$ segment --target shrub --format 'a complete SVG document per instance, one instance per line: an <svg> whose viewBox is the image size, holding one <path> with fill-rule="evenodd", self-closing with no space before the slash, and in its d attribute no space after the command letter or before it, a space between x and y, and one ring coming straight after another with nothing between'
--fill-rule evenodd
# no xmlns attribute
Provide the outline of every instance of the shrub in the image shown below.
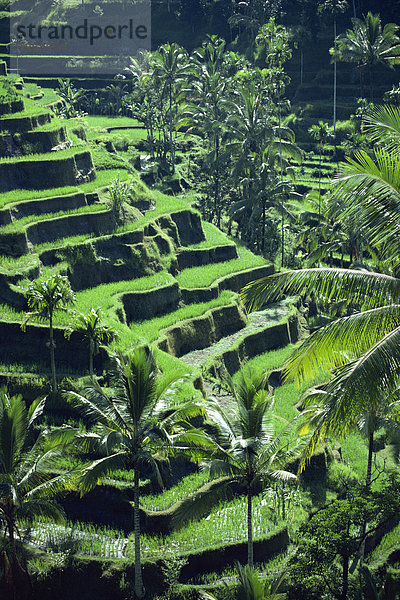
<svg viewBox="0 0 400 600"><path fill-rule="evenodd" d="M327 479L328 487L335 491L341 496L348 488L353 486L358 483L359 479L357 475L347 464L340 462L332 461L328 469L328 475Z"/></svg>
<svg viewBox="0 0 400 600"><path fill-rule="evenodd" d="M355 131L355 124L353 120L348 119L343 121L337 121L336 126L336 142L339 144L348 139L352 136Z"/></svg>

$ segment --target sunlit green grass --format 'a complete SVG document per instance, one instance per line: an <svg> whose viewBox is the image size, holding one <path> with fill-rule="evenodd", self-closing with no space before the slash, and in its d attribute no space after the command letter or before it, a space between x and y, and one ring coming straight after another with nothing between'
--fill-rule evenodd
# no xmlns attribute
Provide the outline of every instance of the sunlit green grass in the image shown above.
<svg viewBox="0 0 400 600"><path fill-rule="evenodd" d="M88 116L83 117L87 124L89 128L98 128L105 129L109 127L123 127L142 126L139 122L133 118L121 116L112 117L104 116Z"/></svg>
<svg viewBox="0 0 400 600"><path fill-rule="evenodd" d="M242 271L250 268L269 264L260 256L253 255L245 246L238 249L239 258L229 261L185 269L176 277L181 288L195 288L208 287L218 279L226 275Z"/></svg>
<svg viewBox="0 0 400 600"><path fill-rule="evenodd" d="M219 297L208 302L188 305L173 312L153 319L130 324L130 329L132 333L133 339L151 341L156 340L160 335L161 330L174 325L181 321L199 316L203 314L208 310L231 303L236 295L230 291L223 291Z"/></svg>
<svg viewBox="0 0 400 600"><path fill-rule="evenodd" d="M24 201L49 198L60 197L80 192L89 193L106 186L110 184L112 180L119 176L120 180L125 181L128 177L128 173L124 168L107 171L100 171L94 181L79 186L68 186L56 188L50 188L42 190L14 190L0 195L0 208L20 202Z"/></svg>
<svg viewBox="0 0 400 600"><path fill-rule="evenodd" d="M14 164L22 162L57 161L72 157L82 152L82 148L78 149L74 147L56 152L51 152L39 154L34 154L26 155L22 157L10 157L0 158L0 164Z"/></svg>
<svg viewBox="0 0 400 600"><path fill-rule="evenodd" d="M27 254L20 257L16 258L4 255L0 255L0 273L4 273L9 275L29 268L39 264L39 257L35 254Z"/></svg>
<svg viewBox="0 0 400 600"><path fill-rule="evenodd" d="M294 344L290 344L285 347L263 353L249 360L246 364L246 368L248 368L254 373L267 372L274 369L280 368L293 352L293 351L296 346ZM238 381L239 373L237 373L232 377L235 383Z"/></svg>
<svg viewBox="0 0 400 600"><path fill-rule="evenodd" d="M395 527L383 537L380 543L369 555L367 559L369 563L377 561L381 561L386 555L388 551L395 548L399 548L400 544L400 524Z"/></svg>
<svg viewBox="0 0 400 600"><path fill-rule="evenodd" d="M99 203L87 205L72 210L62 211L63 210L53 213L46 213L26 216L9 224L2 227L1 232L3 233L20 232L24 231L29 224L43 221L52 220L62 217L81 214L87 214L104 212L110 208L107 205Z"/></svg>
<svg viewBox="0 0 400 600"><path fill-rule="evenodd" d="M191 249L200 249L211 248L220 245L235 245L235 242L232 240L224 233L213 224L205 221L201 222L206 238L206 240L190 246Z"/></svg>
<svg viewBox="0 0 400 600"><path fill-rule="evenodd" d="M196 551L202 548L210 548L237 542L243 542L247 540L247 524L246 520L247 502L246 497L240 497L230 501L224 502L212 509L208 517L199 521L193 521L184 527L164 537L142 535L141 544L144 557L151 558L166 554ZM276 526L271 519L271 513L264 495L260 495L253 498L253 524L254 540L259 539L274 531ZM132 542L128 549L128 556L133 549Z"/></svg>
<svg viewBox="0 0 400 600"><path fill-rule="evenodd" d="M140 499L140 505L148 510L157 511L166 510L175 503L191 494L203 485L208 481L208 474L205 470L201 472L192 474L185 477L175 486L158 494L148 495L142 495Z"/></svg>
<svg viewBox="0 0 400 600"><path fill-rule="evenodd" d="M158 191L151 191L152 196L156 201L156 205L155 210L147 211L141 219L132 223L119 227L115 231L115 233L121 233L143 228L148 223L156 219L158 216L184 210L190 207L189 203L182 197L167 196ZM92 234L88 234L58 239L56 243L52 242L47 242L40 245L36 246L36 251L40 253L44 251L55 247L60 248L67 246L78 244L86 240L95 238ZM113 178L111 176L108 181L109 184ZM110 171L106 171L103 173L110 173ZM100 238L105 236L96 236ZM100 174L104 172L100 171Z"/></svg>
<svg viewBox="0 0 400 600"><path fill-rule="evenodd" d="M119 297L122 293L148 290L160 287L175 282L174 276L165 271L150 276L98 285L98 286L77 292L75 308L81 312L87 311L94 306L100 306L105 310L111 309L114 305L115 301L115 296Z"/></svg>

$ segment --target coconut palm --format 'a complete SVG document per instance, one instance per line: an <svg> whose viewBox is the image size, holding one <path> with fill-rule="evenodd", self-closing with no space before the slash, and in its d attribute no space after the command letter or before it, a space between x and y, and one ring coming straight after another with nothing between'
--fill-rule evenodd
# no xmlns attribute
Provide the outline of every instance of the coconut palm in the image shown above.
<svg viewBox="0 0 400 600"><path fill-rule="evenodd" d="M225 121L227 116L226 111L226 98L229 92L228 81L224 60L225 42L215 36L210 36L200 49L196 50L193 54L192 61L194 71L188 96L192 101L184 107L180 126L188 126L187 132L198 131L203 133L207 142L208 150L206 160L211 176L213 193L213 215L216 219L218 228L220 227L222 210L221 193L223 175L225 170L226 156L222 143L223 135L226 130Z"/></svg>
<svg viewBox="0 0 400 600"><path fill-rule="evenodd" d="M116 469L128 467L134 469L134 509L133 521L135 552L135 593L140 599L144 594L141 568L140 545L139 495L139 481L141 468L146 467L152 469L161 485L162 480L157 458L169 451L184 451L195 452L194 445L202 440L202 433L193 429L188 432L187 419L201 413L201 406L195 402L175 404L173 398L178 388L178 382L162 381L157 375L157 366L152 352L148 352L143 348L137 348L126 358L120 355L114 359L115 366L112 375L113 390L108 393L96 384L86 390L85 396L75 393L66 394L67 399L90 424L97 424L97 432L90 434L92 444L97 440L99 449L103 451L104 456L94 461L84 472L80 482L80 489L82 494L92 489L102 477Z"/></svg>
<svg viewBox="0 0 400 600"><path fill-rule="evenodd" d="M155 81L161 88L163 98L167 99L168 103L169 137L169 142L172 167L173 174L175 170L175 152L173 140L174 120L174 103L176 105L182 83L190 72L190 64L185 50L174 43L170 44L168 43L161 46L153 56L153 75Z"/></svg>
<svg viewBox="0 0 400 600"><path fill-rule="evenodd" d="M93 381L93 359L95 354L98 353L100 344L112 341L116 337L116 333L114 329L103 323L103 314L99 306L97 309L91 308L87 314L79 313L75 313L75 319L71 326L64 332L69 339L73 332L77 332L81 334L83 338L87 340L89 344L89 371L90 377Z"/></svg>
<svg viewBox="0 0 400 600"><path fill-rule="evenodd" d="M323 0L318 9L322 13L327 13L331 15L333 19L333 25L334 53L336 53L337 35L337 16L346 11L348 7L348 4L346 0ZM336 119L337 97L337 64L334 60L334 75L333 98L333 134L335 137L336 131Z"/></svg>
<svg viewBox="0 0 400 600"><path fill-rule="evenodd" d="M396 386L400 367L400 355L398 343L400 339L400 280L390 276L363 270L323 269L306 269L277 274L258 282L252 282L242 290L242 298L248 307L258 307L268 300L274 300L283 293L294 294L314 294L326 302L339 301L350 309L349 314L338 319L311 335L290 358L286 366L286 377L292 377L299 383L309 382L323 371L335 370L335 374L325 387L331 405L324 419L324 425L318 428L309 445L305 457L309 458L316 447L330 435L338 435L348 423L354 423L382 393L382 389L389 390Z"/></svg>
<svg viewBox="0 0 400 600"><path fill-rule="evenodd" d="M6 585L10 600L24 600L30 593L31 586L29 574L25 566L18 556L16 538L20 536L19 521L32 522L38 517L57 523L63 522L63 514L53 499L61 490L73 488L73 481L69 473L54 476L54 460L65 452L65 444L72 441L75 431L70 428L65 428L51 435L43 430L35 437L33 430L34 423L43 412L44 401L35 401L28 410L20 395L10 397L3 388L0 392L0 527L3 531L6 541L6 548L2 555L6 573Z"/></svg>
<svg viewBox="0 0 400 600"><path fill-rule="evenodd" d="M51 276L47 279L34 281L29 287L26 295L28 307L33 310L25 314L21 327L25 329L27 322L33 317L45 320L49 322L49 338L52 380L52 386L53 392L57 393L57 382L54 351L55 347L54 338L53 323L54 313L57 311L65 311L69 305L75 301L75 295L70 286L68 278L57 274Z"/></svg>
<svg viewBox="0 0 400 600"><path fill-rule="evenodd" d="M331 424L334 423L335 417L337 397L334 397L325 390L325 386L310 390L302 399L301 405L308 420L300 428L300 433L308 434L312 429L311 444L320 437L325 440L324 430L328 431L326 436L335 435L343 437L349 432L358 430L368 443L368 456L366 468L365 484L366 488L370 487L371 483L374 447L374 434L382 427L389 431L398 431L398 424L400 420L400 403L398 399L393 400L392 395L377 394L366 398L364 402L359 405L359 413L354 412L352 416L339 423L336 431L331 428Z"/></svg>
<svg viewBox="0 0 400 600"><path fill-rule="evenodd" d="M354 159L347 159L347 163L341 166L340 174L335 184L334 191L335 202L332 206L332 214L337 216L342 215L348 220L355 230L362 228L370 246L378 249L380 258L389 261L394 269L399 253L399 238L397 234L400 199L400 174L398 158L400 154L400 107L386 106L370 109L364 117L363 128L374 145L373 154L362 151L358 152Z"/></svg>
<svg viewBox="0 0 400 600"><path fill-rule="evenodd" d="M347 314L312 334L291 357L286 366L286 375L302 383L309 382L322 372L334 371L334 375L324 387L328 400L327 405L323 405L319 423L303 458L308 459L316 447L332 435L337 435L346 430L347 424L353 424L380 402L381 394L391 393L398 385L400 370L400 279L390 275L362 270L327 269L321 268L279 273L259 281L251 283L242 290L242 298L249 308L255 308L270 300L274 300L282 294L314 294L326 302L341 302ZM378 250L383 258L397 259L399 249L398 220L400 197L400 172L397 157L400 126L400 111L392 107L370 114L368 118L369 133L374 140L383 139L384 146L374 150L375 160L363 152L342 167L341 174L335 186L335 196L342 199L346 214L368 239L369 243Z"/></svg>
<svg viewBox="0 0 400 600"><path fill-rule="evenodd" d="M253 566L253 545L252 500L257 491L277 479L285 481L296 479L295 475L282 469L295 455L298 447L290 447L284 441L287 429L276 435L274 429L272 410L272 398L268 395L266 375L253 373L249 370L245 370L240 373L238 384L234 385L232 380L228 375L226 381L228 388L234 399L233 407L225 408L215 401L207 404L206 413L213 430L209 437L208 460L204 463L212 478L221 477L220 482L209 492L214 495L233 483L237 483L244 488L247 499L247 531L248 565ZM203 494L192 508L194 513L201 510L201 504L208 502L207 494Z"/></svg>
<svg viewBox="0 0 400 600"><path fill-rule="evenodd" d="M324 142L325 144L330 135L329 126L327 122L320 120L318 124L314 124L310 127L309 132L312 137L318 142L319 158L319 171L318 182L319 198L318 211L319 217L321 214L321 181L322 159L322 153Z"/></svg>
<svg viewBox="0 0 400 600"><path fill-rule="evenodd" d="M356 63L360 72L361 95L363 95L363 74L366 68L369 72L370 96L371 100L373 99L373 70L376 65L385 65L391 67L400 62L400 39L397 34L399 26L394 23L389 23L382 27L380 15L369 12L363 19L352 19L353 29L347 30L345 34L338 36L336 46L330 49L333 60Z"/></svg>

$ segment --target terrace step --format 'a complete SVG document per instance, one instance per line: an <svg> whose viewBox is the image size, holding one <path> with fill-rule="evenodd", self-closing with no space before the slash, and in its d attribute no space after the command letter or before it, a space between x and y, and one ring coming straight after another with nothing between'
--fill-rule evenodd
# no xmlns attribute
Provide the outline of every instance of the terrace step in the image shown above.
<svg viewBox="0 0 400 600"><path fill-rule="evenodd" d="M278 303L272 304L260 311L256 311L250 314L245 328L223 337L216 343L202 349L192 351L180 356L181 361L195 367L200 368L208 363L210 372L217 377L222 369L232 375L240 369L247 360L265 352L283 347L298 340L298 321L296 305L298 299L288 298Z"/></svg>
<svg viewBox="0 0 400 600"><path fill-rule="evenodd" d="M103 236L99 238L95 238L73 245L74 249L78 252L82 252L89 242L92 244L96 252L101 248L106 249L109 247L114 249L121 245L143 243L144 235L143 230L138 230L133 231L108 235ZM60 260L59 256L61 252L69 247L60 246L56 246L52 249L41 252L39 257L44 266L55 266Z"/></svg>
<svg viewBox="0 0 400 600"><path fill-rule="evenodd" d="M88 205L86 195L82 192L77 193L63 196L46 198L42 199L25 201L14 204L8 208L0 211L0 225L5 225L22 218L33 215L37 215L62 211L72 210Z"/></svg>
<svg viewBox="0 0 400 600"><path fill-rule="evenodd" d="M217 246L213 248L199 249L181 248L177 253L178 266L180 270L196 266L200 266L214 263L227 261L238 258L238 255L236 246L232 244L223 245Z"/></svg>
<svg viewBox="0 0 400 600"><path fill-rule="evenodd" d="M217 297L222 290L230 290L239 292L242 287L253 280L270 275L274 273L274 266L271 262L264 265L255 267L227 275L214 282L211 286L204 288L181 288L182 299L185 304L204 302L209 301Z"/></svg>
<svg viewBox="0 0 400 600"><path fill-rule="evenodd" d="M28 116L23 112L12 115L5 115L0 118L0 131L7 131L14 134L20 132L30 131L42 125L48 124L51 120L51 116L49 112L42 111Z"/></svg>
<svg viewBox="0 0 400 600"><path fill-rule="evenodd" d="M86 213L63 216L36 222L27 226L26 233L28 241L33 245L38 245L47 242L55 241L59 239L79 235L87 235L89 236L93 234L98 236L103 233L109 233L115 228L115 224L113 214L111 210L102 211L97 213Z"/></svg>
<svg viewBox="0 0 400 600"><path fill-rule="evenodd" d="M21 188L24 189L34 189L39 190L54 187L74 186L78 184L95 180L96 174L90 152L86 150L73 153L55 152L53 157L40 160L37 157L33 159L26 158L16 161L0 161L0 192L6 192Z"/></svg>
<svg viewBox="0 0 400 600"><path fill-rule="evenodd" d="M246 326L247 320L246 315L241 306L236 302L229 305L208 310L205 314L195 318L182 321L177 325L166 329L161 332L162 336L158 343L158 347L162 350L177 357L183 357L183 361L188 353L194 351L199 351L210 346L210 343L214 344L223 338L225 339L226 334L236 334Z"/></svg>
<svg viewBox="0 0 400 600"><path fill-rule="evenodd" d="M22 331L20 322L8 322L0 321L0 360L9 363L34 363L40 360L47 363L46 347L49 337L49 330L47 326L33 324L26 327L26 331ZM88 369L87 344L80 334L74 332L69 340L65 339L64 329L54 327L54 337L56 345L56 359L61 368L65 367L75 369L82 373ZM106 356L104 351L101 356L97 357L98 365L102 364Z"/></svg>
<svg viewBox="0 0 400 600"><path fill-rule="evenodd" d="M126 318L128 324L134 321L140 321L154 318L154 317L175 311L178 307L180 300L179 286L177 281L154 289L134 292L129 292L122 294L121 298Z"/></svg>
<svg viewBox="0 0 400 600"><path fill-rule="evenodd" d="M0 134L0 157L33 154L32 150L36 153L47 153L60 144L64 144L67 140L66 126L58 125L51 129L47 129L41 130L40 128L20 133L8 134Z"/></svg>

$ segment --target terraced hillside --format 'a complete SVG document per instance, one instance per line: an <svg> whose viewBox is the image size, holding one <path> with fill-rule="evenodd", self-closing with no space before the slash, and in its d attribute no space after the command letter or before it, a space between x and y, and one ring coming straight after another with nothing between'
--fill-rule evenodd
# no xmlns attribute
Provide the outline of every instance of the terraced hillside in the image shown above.
<svg viewBox="0 0 400 600"><path fill-rule="evenodd" d="M158 346L160 368L171 366L179 372L192 374L199 386L202 363L185 360L184 355L210 347L220 340L233 343L229 336L236 335L237 344L236 359L213 351L207 368L214 374L223 365L232 373L248 358L266 350L282 346L297 338L295 309L283 308L278 316L261 315L256 324L250 323L238 300L238 291L248 281L273 272L273 265L236 244L211 224L202 222L199 215L191 206L195 196L190 193L173 196L150 190L141 181L124 152L118 153L112 145L109 152L99 141L116 121L90 123L86 134L80 122L58 120L44 104L25 97L19 97L18 102L0 116L0 170L4 171L0 204L0 301L2 306L0 328L0 358L3 376L9 377L16 372L31 372L45 376L50 372L46 354L47 327L43 324L31 323L23 333L20 326L27 308L25 294L30 283L38 277L45 278L54 273L66 274L76 295L74 310L84 313L99 306L104 310L106 321L119 333L115 344L123 351L141 342ZM56 319L56 358L60 376L67 374L82 376L87 372L86 346L76 333L67 341L63 330L71 320L70 314L57 314ZM110 189L129 187L128 201L119 213L113 208ZM115 126L137 131L135 122L126 118ZM104 352L96 363L99 374L103 367Z"/></svg>

